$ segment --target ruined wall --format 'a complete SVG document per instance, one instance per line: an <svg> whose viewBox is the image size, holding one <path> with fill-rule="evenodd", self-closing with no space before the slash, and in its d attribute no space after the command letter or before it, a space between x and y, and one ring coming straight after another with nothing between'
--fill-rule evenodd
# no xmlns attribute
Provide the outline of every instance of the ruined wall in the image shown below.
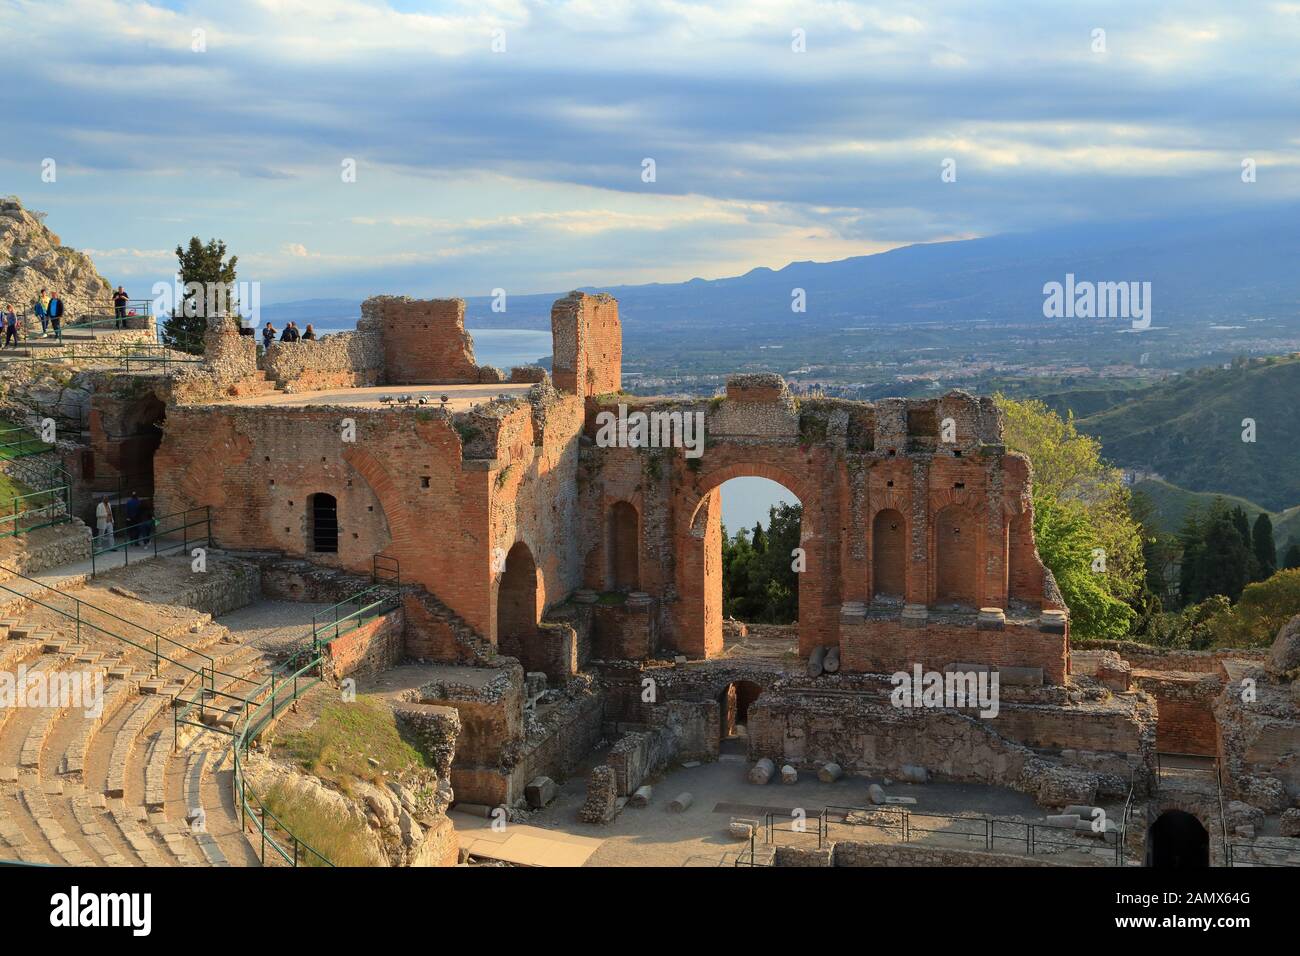
<svg viewBox="0 0 1300 956"><path fill-rule="evenodd" d="M385 354L382 336L376 331L358 331L324 336L318 340L289 343L274 342L265 352L262 361L263 370L286 392L298 392L341 387L366 387L380 384L383 375Z"/></svg>
<svg viewBox="0 0 1300 956"><path fill-rule="evenodd" d="M556 301L552 308L553 357L552 376L556 389L585 397L618 392L621 388L622 339L617 300L606 294L593 295L573 291L565 298Z"/></svg>
<svg viewBox="0 0 1300 956"><path fill-rule="evenodd" d="M538 619L549 605L564 600L581 582L576 483L578 434L582 420L581 399L559 395L542 382L523 399L495 402L453 419L440 410L204 405L173 406L157 458L157 507L161 511L211 504L214 534L223 547L276 550L327 565L367 572L379 551L399 559L403 580L420 583L484 639L496 641L499 560L522 541L536 562L539 596ZM323 493L335 497L339 529L337 554L311 550L312 496ZM355 442L343 442L341 423L345 417L356 421Z"/></svg>
<svg viewBox="0 0 1300 956"><path fill-rule="evenodd" d="M404 615L400 609L380 616L340 636L327 646L327 675L335 681L348 677L374 676L400 663L404 656Z"/></svg>
<svg viewBox="0 0 1300 956"><path fill-rule="evenodd" d="M716 656L722 649L717 489L730 478L757 475L780 483L801 501L805 569L799 576L799 653L807 655L817 646L844 645L846 670L894 670L917 659L917 633L903 633L896 620L903 604L925 616L925 608L965 610L972 617L933 623L924 630L926 653L979 663L1041 667L1050 682L1063 682L1068 662L1068 621L1058 614L1045 626L1008 626L996 634L974 633L974 611L986 607L1015 611L1015 620L1065 608L1033 545L1029 463L1002 445L1002 420L992 401L954 392L937 399L864 402L814 400L796 403L780 376L763 374L730 377L725 398L704 402L669 402L610 396L589 404L585 431L594 446L599 434L598 416L626 402L631 413L701 415L706 439L702 457L687 458L682 448L589 447L583 451L582 467L596 477L583 491L588 513L584 583L593 590L609 586L612 568L630 566L611 544L628 536L619 528L635 527L637 585L660 602L660 648L698 658ZM846 609L889 608L887 613L844 618ZM619 519L626 505L635 510L636 524Z"/></svg>
<svg viewBox="0 0 1300 956"><path fill-rule="evenodd" d="M981 665L1042 668L1044 681L1058 685L1065 682L1068 647L1066 635L1033 619L1017 623L1009 622L996 631L979 627L976 615L932 613L923 618L904 618L901 610L873 610L868 614L852 611L842 617L840 627L841 668L847 672L888 673L910 670L916 662L926 670L942 671L950 663L972 663Z"/></svg>
<svg viewBox="0 0 1300 956"><path fill-rule="evenodd" d="M465 303L462 299L414 300L407 297L377 296L362 302L362 320L357 329L377 328L382 340L385 383L392 385L426 383L475 383L479 381L479 369L475 361L472 341L464 326Z"/></svg>
<svg viewBox="0 0 1300 956"><path fill-rule="evenodd" d="M792 846L777 846L773 865L780 867L987 867L1012 866L1047 867L1067 865L1040 858L903 843L871 843L851 841L839 841L821 849Z"/></svg>

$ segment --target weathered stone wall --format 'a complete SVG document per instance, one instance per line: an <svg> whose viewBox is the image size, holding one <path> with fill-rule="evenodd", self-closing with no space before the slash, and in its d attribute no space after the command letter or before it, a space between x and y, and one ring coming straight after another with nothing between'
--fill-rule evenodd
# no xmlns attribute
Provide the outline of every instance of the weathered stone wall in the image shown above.
<svg viewBox="0 0 1300 956"><path fill-rule="evenodd" d="M706 440L702 458L687 458L681 448L589 447L583 454L583 467L596 478L583 490L589 519L584 565L587 588L607 587L615 558L609 542L624 537L613 516L629 505L636 513L638 587L660 601L660 646L693 658L716 656L721 650L718 487L733 477L759 476L781 483L803 503L801 542L806 564L799 578L799 646L805 656L818 646L844 646L844 670L893 669L916 660L917 633L902 633L897 621L900 607L969 610L970 622L958 616L927 628L926 642L954 660L972 660L961 648L975 645L981 662L1042 667L1049 682L1063 682L1068 660L1068 621L1058 616L1049 627L1017 626L1040 611L1064 611L1063 600L1033 547L1029 462L1002 446L1002 420L992 401L954 392L937 399L860 402L817 400L796 404L779 375L733 376L725 398L706 402L639 401L607 395L588 405L585 433L593 445L599 434L598 416L627 402L629 413L703 415ZM998 633L975 633L973 611L983 607L1004 609L1014 621ZM862 625L847 638L844 608L886 609L848 622Z"/></svg>
<svg viewBox="0 0 1300 956"><path fill-rule="evenodd" d="M942 671L946 665L955 663L1042 668L1045 682L1064 684L1069 645L1064 634L1041 628L1036 621L1017 624L1008 623L1000 630L979 629L975 615L932 613L925 621L911 622L903 618L901 609L874 611L854 619L862 623L840 623L841 668L847 672L888 673L911 670L914 664L920 663L924 670Z"/></svg>
<svg viewBox="0 0 1300 956"><path fill-rule="evenodd" d="M348 677L376 675L400 663L404 657L404 616L400 608L356 627L328 644L327 670L330 678L335 681Z"/></svg>
<svg viewBox="0 0 1300 956"><path fill-rule="evenodd" d="M593 295L573 291L569 296L554 303L552 310L553 353L552 378L557 389L583 397L619 392L621 388L622 342L617 300L606 294Z"/></svg>
<svg viewBox="0 0 1300 956"><path fill-rule="evenodd" d="M382 339L385 384L449 383L477 383L480 379L471 338L464 328L465 303L462 299L414 300L407 297L377 296L362 302L362 321L357 330L377 328Z"/></svg>
<svg viewBox="0 0 1300 956"><path fill-rule="evenodd" d="M795 846L777 846L773 865L780 867L995 867L1014 866L1047 867L1066 865L1045 859L977 851L925 846L911 843L873 843L842 841L820 849Z"/></svg>
<svg viewBox="0 0 1300 956"><path fill-rule="evenodd" d="M286 392L298 392L341 387L366 387L380 384L384 370L384 349L382 335L372 331L357 331L328 335L318 340L289 343L274 343L265 351L262 361L263 370Z"/></svg>

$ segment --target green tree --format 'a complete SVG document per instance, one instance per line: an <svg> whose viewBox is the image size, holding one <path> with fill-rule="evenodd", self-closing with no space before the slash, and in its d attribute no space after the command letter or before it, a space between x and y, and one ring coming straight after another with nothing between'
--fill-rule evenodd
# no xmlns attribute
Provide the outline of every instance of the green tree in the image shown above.
<svg viewBox="0 0 1300 956"><path fill-rule="evenodd" d="M1283 568L1288 569L1293 569L1300 568L1300 543L1293 541L1289 545L1283 557Z"/></svg>
<svg viewBox="0 0 1300 956"><path fill-rule="evenodd" d="M1248 548L1248 539L1243 538L1236 516L1227 511L1220 498L1213 507L1205 528L1203 542L1198 558L1202 562L1201 579L1204 593L1195 596L1196 602L1215 594L1222 595L1235 602L1250 579L1250 567L1252 555Z"/></svg>
<svg viewBox="0 0 1300 956"><path fill-rule="evenodd" d="M1128 634L1137 616L1133 608L1112 594L1107 584L1108 575L1093 571L1093 553L1097 541L1095 531L1085 510L1076 505L1035 496L1034 532L1040 557L1051 570L1071 615L1072 631L1080 637L1118 639Z"/></svg>
<svg viewBox="0 0 1300 956"><path fill-rule="evenodd" d="M731 538L723 528L722 562L723 608L727 615L746 622L787 624L795 622L798 616L798 579L793 567L792 550L800 545L801 505L783 505L770 509L767 529L758 522L753 530L743 529Z"/></svg>
<svg viewBox="0 0 1300 956"><path fill-rule="evenodd" d="M1039 554L1056 579L1072 615L1072 630L1080 637L1122 637L1151 599L1147 596L1142 527L1131 512L1129 491L1119 470L1102 460L1099 441L1076 430L1073 417L1063 418L1039 400L1013 400L1000 395L994 396L1005 417L1005 442L1010 449L1027 454L1033 467L1033 498ZM1092 554L1099 547L1105 554L1105 573L1092 572Z"/></svg>
<svg viewBox="0 0 1300 956"><path fill-rule="evenodd" d="M211 239L205 244L195 235L189 242L188 247L176 246L181 284L186 289L183 300L164 322L163 335L165 343L173 348L194 354L203 354L207 316L208 290L233 288L236 278L237 257L233 256L225 260L226 246L222 240ZM190 283L197 283L206 292L198 293L191 289ZM238 306L231 296L227 311L234 311Z"/></svg>
<svg viewBox="0 0 1300 956"><path fill-rule="evenodd" d="M1255 520L1252 531L1252 542L1254 555L1258 565L1258 573L1259 579L1264 580L1272 576L1277 569L1277 551L1271 519L1266 513L1261 512Z"/></svg>

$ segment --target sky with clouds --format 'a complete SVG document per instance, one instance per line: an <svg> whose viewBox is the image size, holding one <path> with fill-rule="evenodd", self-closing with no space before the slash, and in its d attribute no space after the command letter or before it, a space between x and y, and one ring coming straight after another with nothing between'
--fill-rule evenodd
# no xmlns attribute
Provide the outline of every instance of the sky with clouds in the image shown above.
<svg viewBox="0 0 1300 956"><path fill-rule="evenodd" d="M899 245L1090 221L1160 216L1192 209L1242 209L1300 198L1300 2L880 2L508 0L433 3L410 0L0 0L0 47L5 53L0 189L45 212L65 243L91 252L105 277L140 293L174 273L174 247L192 235L221 237L239 257L240 279L261 281L263 302L388 293L447 296L560 291L577 286L682 280L876 252ZM1256 161L1257 182L1240 181L1245 157ZM942 163L956 160L956 182L941 181ZM41 181L46 158L56 160L56 181ZM642 181L646 158L655 160L655 182ZM343 181L347 161L355 161L355 182Z"/></svg>

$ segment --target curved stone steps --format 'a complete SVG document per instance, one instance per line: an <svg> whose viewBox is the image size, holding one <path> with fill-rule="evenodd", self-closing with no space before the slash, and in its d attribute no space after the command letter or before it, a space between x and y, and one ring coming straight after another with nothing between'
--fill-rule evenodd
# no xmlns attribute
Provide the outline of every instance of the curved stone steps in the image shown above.
<svg viewBox="0 0 1300 956"><path fill-rule="evenodd" d="M103 709L97 717L81 715L79 720L75 717L66 722L67 728L64 746L58 751L61 755L54 768L54 772L76 780L82 779L88 750L94 736L101 726L115 715L134 695L134 688L128 683L121 681L113 681L106 686ZM51 736L50 751L55 750L58 737Z"/></svg>
<svg viewBox="0 0 1300 956"><path fill-rule="evenodd" d="M107 804L102 794L89 794L80 786L75 792L67 793L70 811L80 831L106 866L135 866L144 862L130 847L107 811Z"/></svg>
<svg viewBox="0 0 1300 956"><path fill-rule="evenodd" d="M135 706L114 739L104 792L109 799L122 799L126 792L130 762L145 729L169 704L168 698L158 696L142 697Z"/></svg>
<svg viewBox="0 0 1300 956"><path fill-rule="evenodd" d="M0 708L0 769L17 768L31 727L40 721L46 708L25 706ZM56 654L43 654L27 666L26 677L38 676L43 682L72 662L69 657Z"/></svg>
<svg viewBox="0 0 1300 956"><path fill-rule="evenodd" d="M66 696L60 695L60 703L44 708L30 726L22 746L19 759L19 768L39 770L42 756L47 741L59 721L67 714L74 711L84 715L87 711L84 701L73 700L71 694ZM58 673L68 677L81 673L85 682L80 693L98 693L106 690L103 681L104 665L80 661L74 656L63 654L67 661ZM93 685L96 681L99 685L98 691Z"/></svg>
<svg viewBox="0 0 1300 956"><path fill-rule="evenodd" d="M52 863L52 852L40 846L38 841L32 839L19 822L11 807L16 808L18 797L16 792L0 792L0 857L24 862L47 864Z"/></svg>
<svg viewBox="0 0 1300 956"><path fill-rule="evenodd" d="M25 775L20 781L20 799L30 815L35 820L43 835L58 856L57 862L73 866L87 866L103 862L93 858L68 832L51 807L48 796L62 796L63 788L61 781L41 781L33 775Z"/></svg>
<svg viewBox="0 0 1300 956"><path fill-rule="evenodd" d="M144 806L147 813L148 831L165 846L167 851L180 866L200 866L202 862L190 833L190 826L183 819L179 822L168 818L166 811L166 779L169 763L173 755L172 735L169 729L156 732L151 737L143 769L145 779Z"/></svg>
<svg viewBox="0 0 1300 956"><path fill-rule="evenodd" d="M165 857L153 839L146 834L143 823L146 819L142 808L136 808L134 813L122 800L112 799L107 801L108 813L116 828L145 866L157 867L170 865L170 860Z"/></svg>

